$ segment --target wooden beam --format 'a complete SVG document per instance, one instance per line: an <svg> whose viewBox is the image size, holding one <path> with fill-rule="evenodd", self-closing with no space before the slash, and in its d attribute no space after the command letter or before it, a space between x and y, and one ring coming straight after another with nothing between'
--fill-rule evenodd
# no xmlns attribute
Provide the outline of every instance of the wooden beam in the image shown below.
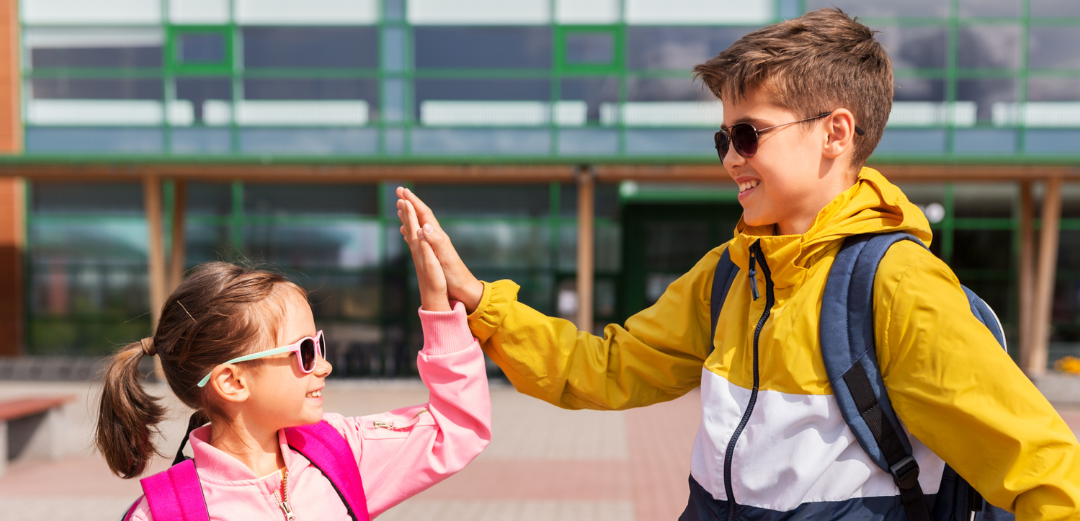
<svg viewBox="0 0 1080 521"><path fill-rule="evenodd" d="M1020 188L1019 224L1020 230L1019 272L1018 290L1019 296L1019 345L1020 365L1025 368L1029 366L1033 355L1033 342L1032 319L1035 285L1035 253L1034 216L1035 206L1032 181L1021 181Z"/></svg>
<svg viewBox="0 0 1080 521"><path fill-rule="evenodd" d="M143 180L144 194L144 205L148 234L148 279L150 307L151 327L150 337L155 334L160 316L161 309L167 296L167 287L162 224L162 196L160 179L155 176L148 176ZM164 375L159 357L154 357L155 373L159 381L164 381Z"/></svg>
<svg viewBox="0 0 1080 521"><path fill-rule="evenodd" d="M1048 362L1048 349L1052 316L1052 308L1058 250L1062 182L1061 178L1049 178L1046 183L1046 189L1043 201L1043 205L1036 286L1032 319L1032 346L1030 358L1024 369L1030 377L1039 377L1046 373Z"/></svg>
<svg viewBox="0 0 1080 521"><path fill-rule="evenodd" d="M169 264L168 291L173 291L182 281L185 268L186 242L186 208L187 182L181 179L174 182L174 209L172 219L171 248L171 259Z"/></svg>
<svg viewBox="0 0 1080 521"><path fill-rule="evenodd" d="M577 275L576 279L578 300L577 325L580 331L593 332L594 248L594 207L595 203L594 190L595 183L593 173L587 168L583 168L578 172L577 259Z"/></svg>

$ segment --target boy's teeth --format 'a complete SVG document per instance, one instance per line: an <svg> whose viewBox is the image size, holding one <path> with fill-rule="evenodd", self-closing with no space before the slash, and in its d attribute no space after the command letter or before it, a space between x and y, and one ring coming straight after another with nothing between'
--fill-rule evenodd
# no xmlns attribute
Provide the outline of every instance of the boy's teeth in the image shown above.
<svg viewBox="0 0 1080 521"><path fill-rule="evenodd" d="M761 181L755 180L751 181L744 183L739 184L740 192L743 192L759 185Z"/></svg>

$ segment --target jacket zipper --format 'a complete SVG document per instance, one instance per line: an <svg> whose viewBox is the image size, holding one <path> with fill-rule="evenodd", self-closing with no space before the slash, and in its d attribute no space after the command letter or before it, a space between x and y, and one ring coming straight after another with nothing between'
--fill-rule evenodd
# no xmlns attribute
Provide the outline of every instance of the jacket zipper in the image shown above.
<svg viewBox="0 0 1080 521"><path fill-rule="evenodd" d="M758 239L750 248L749 272L753 301L759 299L756 277L756 264L760 264L761 270L766 282L766 299L764 309L755 330L753 340L753 385L750 397L746 409L737 428L733 433L728 445L725 458L724 475L725 489L729 506L727 520L733 521L737 504L734 497L732 483L732 461L736 444L749 420L755 405L759 388L759 338L762 330L770 315L774 300L773 284L769 268L766 262Z"/></svg>
<svg viewBox="0 0 1080 521"><path fill-rule="evenodd" d="M288 498L287 486L288 470L286 468L283 474L281 483L282 493L280 497L276 491L272 492L274 497L279 503L279 506L282 510L285 516L286 521L295 521L297 517L293 513Z"/></svg>

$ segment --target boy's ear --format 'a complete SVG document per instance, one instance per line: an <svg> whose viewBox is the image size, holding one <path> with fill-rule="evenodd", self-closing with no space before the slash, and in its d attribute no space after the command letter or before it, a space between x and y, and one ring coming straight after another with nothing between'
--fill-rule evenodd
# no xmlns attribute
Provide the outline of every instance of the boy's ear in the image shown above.
<svg viewBox="0 0 1080 521"><path fill-rule="evenodd" d="M822 154L831 159L836 159L854 149L855 127L856 123L853 114L847 109L841 108L834 111L825 121L826 129L826 135Z"/></svg>
<svg viewBox="0 0 1080 521"><path fill-rule="evenodd" d="M217 396L226 402L239 403L246 401L251 393L251 389L243 371L238 366L231 364L225 364L217 366L212 372L209 385Z"/></svg>

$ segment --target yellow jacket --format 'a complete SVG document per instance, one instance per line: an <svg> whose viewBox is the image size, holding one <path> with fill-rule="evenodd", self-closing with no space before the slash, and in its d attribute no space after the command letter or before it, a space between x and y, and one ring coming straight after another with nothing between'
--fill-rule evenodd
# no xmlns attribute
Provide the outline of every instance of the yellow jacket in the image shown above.
<svg viewBox="0 0 1080 521"><path fill-rule="evenodd" d="M725 501L732 492L738 505L786 512L806 503L896 495L893 479L870 462L839 414L819 348L820 299L833 260L846 236L904 230L929 244L932 233L921 211L879 173L864 167L856 184L821 210L808 232L800 236L772 236L772 227L757 229L740 223L732 240L708 253L694 268L671 284L656 304L629 318L624 325L608 324L602 338L578 330L571 322L546 316L516 301L517 286L508 280L487 284L481 303L468 320L484 349L520 391L564 408L627 409L674 399L701 385L703 416L691 463L693 480L715 499ZM877 356L892 405L907 431L922 472L919 480L926 494L936 493L945 461L993 504L1017 513L1019 519L1080 519L1080 448L1071 430L973 314L957 279L948 266L917 244L901 241L883 259L874 282L874 313ZM760 240L776 300L758 338L760 390L740 437L734 434L748 404L754 379L753 336L767 299L752 300L747 272L750 245ZM710 339L709 303L714 269L725 247L741 271L732 286L717 325L716 338ZM758 287L765 296L765 270L758 269ZM726 450L734 435L736 442L729 462Z"/></svg>

